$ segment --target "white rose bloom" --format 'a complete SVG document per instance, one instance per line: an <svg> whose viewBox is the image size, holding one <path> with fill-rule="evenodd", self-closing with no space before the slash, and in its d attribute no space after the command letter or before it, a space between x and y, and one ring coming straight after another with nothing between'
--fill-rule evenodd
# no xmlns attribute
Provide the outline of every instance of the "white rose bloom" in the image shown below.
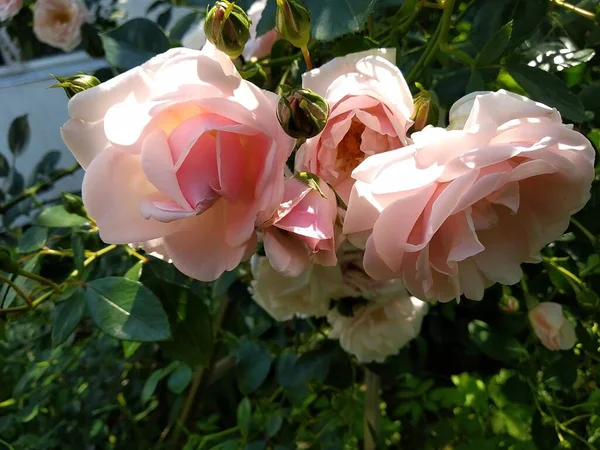
<svg viewBox="0 0 600 450"><path fill-rule="evenodd" d="M339 340L341 345L344 350L356 356L361 363L378 362L383 362L387 356L396 354L410 341L418 335L421 328L423 318L427 312L428 308L427 303L410 296L405 292L391 299L386 296L387 300L378 299L369 302L355 311L353 317L347 317L339 313L335 308L330 311L327 318L332 327L328 337Z"/></svg>
<svg viewBox="0 0 600 450"><path fill-rule="evenodd" d="M91 15L84 3L80 0L37 0L34 7L34 17L33 30L38 40L51 46L59 48L66 52L73 50L81 41L81 26L86 22L91 20Z"/></svg>
<svg viewBox="0 0 600 450"><path fill-rule="evenodd" d="M342 287L342 277L339 267L328 267L317 265L312 265L298 277L287 277L282 275L273 268L267 258L254 255L251 261L252 272L254 279L251 284L251 292L255 301L276 320L283 321L291 319L295 316L313 316L320 317L328 315L330 300L340 294Z"/></svg>

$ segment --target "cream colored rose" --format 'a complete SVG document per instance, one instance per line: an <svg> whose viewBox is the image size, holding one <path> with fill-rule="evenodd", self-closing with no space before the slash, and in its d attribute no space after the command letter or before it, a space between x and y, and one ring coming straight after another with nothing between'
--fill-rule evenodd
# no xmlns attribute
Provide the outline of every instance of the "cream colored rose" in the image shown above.
<svg viewBox="0 0 600 450"><path fill-rule="evenodd" d="M330 300L340 294L342 286L342 279L339 266L331 267L316 265L309 265L307 269L297 277L287 277L282 275L273 268L267 258L255 255L251 261L254 279L251 284L251 291L255 301L276 320L283 321L291 319L295 316L312 316L321 317L326 315L329 309Z"/></svg>
<svg viewBox="0 0 600 450"><path fill-rule="evenodd" d="M35 3L34 10L34 19L33 30L38 40L51 46L59 48L66 52L73 50L81 41L81 28L83 24L91 19L91 15L84 3L80 0L39 0Z"/></svg>
<svg viewBox="0 0 600 450"><path fill-rule="evenodd" d="M335 308L330 311L326 318L333 327L328 336L333 339L339 339L341 345L344 350L356 356L360 363L383 362L386 357L396 354L410 341L418 335L421 328L423 318L427 312L428 308L427 304L414 297L409 297L405 291L401 295L386 301L371 301L354 312L352 317L344 316Z"/></svg>

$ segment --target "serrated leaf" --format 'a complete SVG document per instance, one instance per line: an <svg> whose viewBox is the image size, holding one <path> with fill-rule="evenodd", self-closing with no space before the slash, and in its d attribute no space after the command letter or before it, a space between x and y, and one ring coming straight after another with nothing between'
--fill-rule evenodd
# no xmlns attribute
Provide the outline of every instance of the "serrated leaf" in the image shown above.
<svg viewBox="0 0 600 450"><path fill-rule="evenodd" d="M329 41L346 34L360 31L364 28L368 18L374 11L376 0L304 0L304 4L308 7L311 13L311 34L315 39L323 41Z"/></svg>
<svg viewBox="0 0 600 450"><path fill-rule="evenodd" d="M258 389L266 379L271 367L272 362L272 358L265 344L261 342L242 341L240 348L237 355L236 366L236 377L240 391L244 394L248 394Z"/></svg>
<svg viewBox="0 0 600 450"><path fill-rule="evenodd" d="M476 59L476 66L479 67L486 66L495 62L502 56L508 45L512 34L513 26L513 22L510 21L499 29L484 46Z"/></svg>
<svg viewBox="0 0 600 450"><path fill-rule="evenodd" d="M558 109L561 114L567 118L576 122L580 122L586 119L585 112L582 104L579 98L568 88L564 82L557 77L540 69L517 63L510 63L505 66L506 69L514 79L533 99Z"/></svg>
<svg viewBox="0 0 600 450"><path fill-rule="evenodd" d="M86 285L88 311L93 321L103 332L117 339L144 342L160 341L170 338L170 330L168 320L160 302L152 292L140 283L123 278L115 277L110 277L92 281Z"/></svg>
<svg viewBox="0 0 600 450"><path fill-rule="evenodd" d="M34 226L25 231L19 242L17 249L18 253L29 253L34 252L42 248L46 243L48 236L48 231L46 228L36 227Z"/></svg>
<svg viewBox="0 0 600 450"><path fill-rule="evenodd" d="M124 277L132 281L139 281L140 278L142 273L144 263L142 261L138 261L125 273Z"/></svg>
<svg viewBox="0 0 600 450"><path fill-rule="evenodd" d="M55 205L44 210L39 214L35 220L39 226L50 228L65 228L78 227L89 223L86 219L78 215L69 213L64 209L63 205Z"/></svg>
<svg viewBox="0 0 600 450"><path fill-rule="evenodd" d="M283 417L279 413L275 413L269 417L267 422L266 429L267 436L271 438L276 436L280 429L282 425L283 421Z"/></svg>
<svg viewBox="0 0 600 450"><path fill-rule="evenodd" d="M8 137L9 148L13 155L18 156L24 153L29 143L31 133L27 114L17 117L12 121L9 128Z"/></svg>
<svg viewBox="0 0 600 450"><path fill-rule="evenodd" d="M66 300L58 304L56 308L57 310L53 323L52 330L52 344L55 346L62 344L73 332L81 320L86 309L85 292L82 288L77 287Z"/></svg>
<svg viewBox="0 0 600 450"><path fill-rule="evenodd" d="M127 70L140 65L158 54L165 52L169 49L169 40L160 27L156 25L153 21L143 18L136 18L127 22L113 30L101 35L103 45L106 59L111 66Z"/></svg>

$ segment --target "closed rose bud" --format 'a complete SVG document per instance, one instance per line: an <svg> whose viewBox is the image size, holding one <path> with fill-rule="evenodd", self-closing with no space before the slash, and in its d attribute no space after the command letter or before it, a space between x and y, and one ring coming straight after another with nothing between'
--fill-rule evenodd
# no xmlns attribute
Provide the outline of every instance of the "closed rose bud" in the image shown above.
<svg viewBox="0 0 600 450"><path fill-rule="evenodd" d="M318 135L326 125L329 113L329 106L327 101L317 94L308 89L292 89L280 98L277 110L277 117L286 134L297 139L307 139Z"/></svg>
<svg viewBox="0 0 600 450"><path fill-rule="evenodd" d="M282 38L288 41L298 48L306 48L310 38L310 29L311 25L310 18L310 12L299 2L295 0L277 0L276 25L276 29Z"/></svg>
<svg viewBox="0 0 600 450"><path fill-rule="evenodd" d="M541 302L529 312L529 320L536 335L545 347L551 350L567 350L572 348L576 342L576 334L573 326L566 318L563 313L562 307L560 304L552 302Z"/></svg>
<svg viewBox="0 0 600 450"><path fill-rule="evenodd" d="M227 0L221 1L217 1L215 5L207 14L204 25L204 29L207 40L211 42L216 48L225 53L233 59L241 55L247 42L250 37L250 26L252 22L242 8Z"/></svg>
<svg viewBox="0 0 600 450"><path fill-rule="evenodd" d="M420 131L428 125L437 125L439 116L439 110L431 93L426 90L421 90L414 98L414 104L415 108L412 118L414 120L414 124L412 128L413 131Z"/></svg>
<svg viewBox="0 0 600 450"><path fill-rule="evenodd" d="M1 270L7 273L18 273L20 269L20 266L14 258L10 248L1 245L0 250L0 270Z"/></svg>
<svg viewBox="0 0 600 450"><path fill-rule="evenodd" d="M80 74L69 77L64 77L52 76L59 82L50 88L63 88L68 98L70 99L78 93L99 85L100 81L94 76L86 74Z"/></svg>
<svg viewBox="0 0 600 450"><path fill-rule="evenodd" d="M87 218L87 213L84 206L82 198L67 192L63 192L61 195L61 199L63 206L67 212L71 214L75 214L79 216Z"/></svg>

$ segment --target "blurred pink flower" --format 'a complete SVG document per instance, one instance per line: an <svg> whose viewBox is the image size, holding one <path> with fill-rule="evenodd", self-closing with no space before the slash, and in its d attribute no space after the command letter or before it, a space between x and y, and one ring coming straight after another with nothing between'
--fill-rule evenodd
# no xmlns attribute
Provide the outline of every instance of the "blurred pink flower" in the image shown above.
<svg viewBox="0 0 600 450"><path fill-rule="evenodd" d="M92 20L91 14L81 0L36 0L34 7L34 15L33 30L38 40L51 46L59 48L66 52L73 50L81 41L81 28L84 23Z"/></svg>
<svg viewBox="0 0 600 450"><path fill-rule="evenodd" d="M535 333L545 347L551 350L567 350L572 348L576 342L576 336L574 326L565 318L561 305L553 302L541 302L529 312L529 319Z"/></svg>
<svg viewBox="0 0 600 450"><path fill-rule="evenodd" d="M21 9L23 5L23 0L0 0L0 22L7 20L11 18L17 14Z"/></svg>

